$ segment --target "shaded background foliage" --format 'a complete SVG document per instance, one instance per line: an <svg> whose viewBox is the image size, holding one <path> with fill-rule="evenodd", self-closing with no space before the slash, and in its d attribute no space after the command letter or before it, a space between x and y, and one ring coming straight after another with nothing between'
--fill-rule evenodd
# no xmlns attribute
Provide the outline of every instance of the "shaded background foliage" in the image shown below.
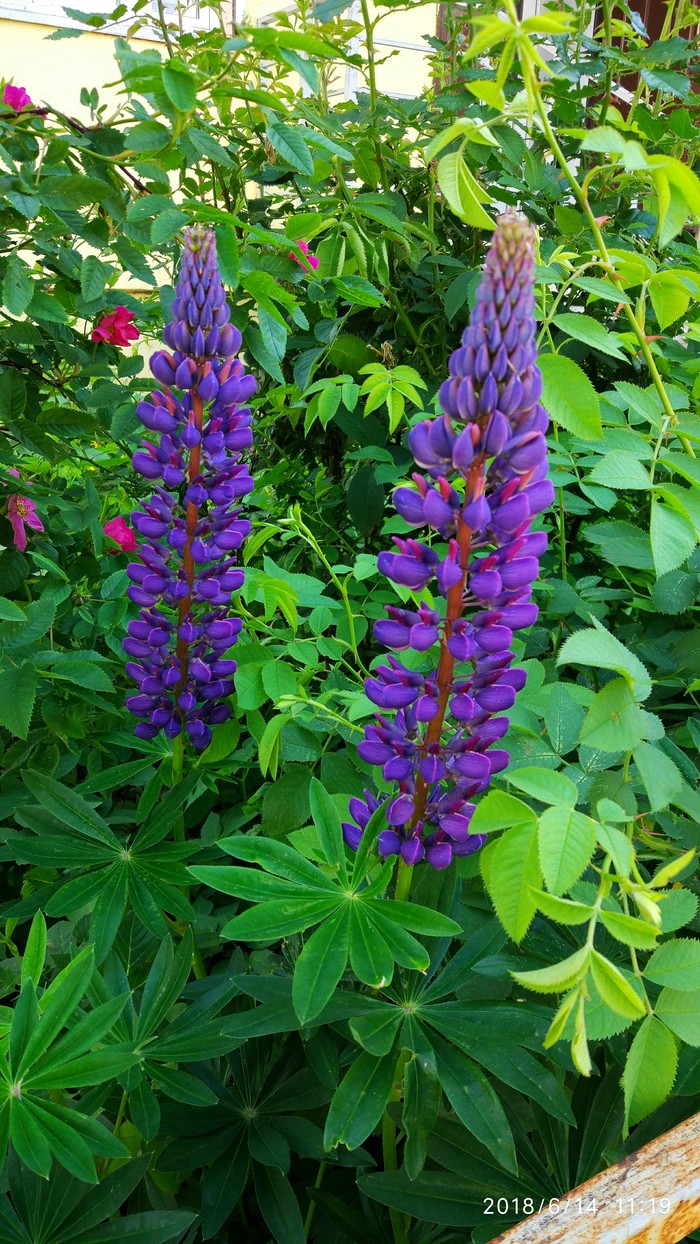
<svg viewBox="0 0 700 1244"><path fill-rule="evenodd" d="M157 50L118 41L119 108L86 94L87 123L44 106L0 114L0 399L2 480L8 495L20 487L6 469L17 468L46 527L19 553L7 518L0 519L0 719L2 735L4 1082L1 1137L10 1152L3 1179L7 1239L223 1240L241 1228L251 1241L333 1241L490 1239L504 1225L559 1194L699 1108L700 1004L697 904L698 601L700 294L696 47L684 5L671 5L661 40L652 42L624 4L590 34L586 6L573 16L562 4L520 27L469 9L434 46L434 86L414 101L378 96L372 74L356 103L328 106L329 79L359 29L342 2L323 0L272 27L182 35L166 27ZM390 917L391 876L370 854L354 871L371 937L325 978L313 1009L300 961L314 919L281 936L265 920L265 902L293 869L343 882L337 815L372 777L355 753L362 721L373 711L361 683L375 657L370 625L397 596L376 574L376 554L406 528L386 500L411 467L405 432L433 403L471 306L496 205L520 205L539 228L537 300L556 504L544 520L551 539L538 587L541 617L520 647L529 677L507 736L513 763L476 815L494 843L447 875L416 871L412 917ZM132 311L145 341L168 319L180 229L194 219L214 225L223 277L258 381L251 517L234 717L174 789L169 744L134 740L125 710L121 642L129 612L124 558L102 528L143 496L128 463L139 436L134 405L150 387L141 356L89 339L94 322L120 304ZM405 934L392 985L383 985L392 918ZM312 273L292 258L300 239L320 261ZM620 78L635 83L629 106L610 93ZM268 871L222 865L221 839L236 859ZM509 1211L489 1217L484 1198L501 1195ZM599 959L582 956L588 925ZM553 1018L562 1042L542 1048Z"/></svg>

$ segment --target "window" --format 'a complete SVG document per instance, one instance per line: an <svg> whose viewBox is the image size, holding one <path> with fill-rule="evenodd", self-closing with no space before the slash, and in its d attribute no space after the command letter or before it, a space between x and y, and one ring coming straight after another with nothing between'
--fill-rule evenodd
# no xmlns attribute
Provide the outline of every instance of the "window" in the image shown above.
<svg viewBox="0 0 700 1244"><path fill-rule="evenodd" d="M26 23L65 28L88 30L83 24L71 18L65 13L62 0L0 0L0 19L13 20ZM196 2L181 4L183 30L212 29L215 18L211 9L201 8ZM65 0L69 7L75 7L86 13L108 15L116 8L117 0L72 0ZM112 35L126 33L133 20L131 16L94 32ZM169 20L177 20L177 0L163 0L165 12ZM150 0L149 6L141 12L140 17L158 16L157 0ZM155 33L151 28L144 26L135 37L143 39L153 38Z"/></svg>

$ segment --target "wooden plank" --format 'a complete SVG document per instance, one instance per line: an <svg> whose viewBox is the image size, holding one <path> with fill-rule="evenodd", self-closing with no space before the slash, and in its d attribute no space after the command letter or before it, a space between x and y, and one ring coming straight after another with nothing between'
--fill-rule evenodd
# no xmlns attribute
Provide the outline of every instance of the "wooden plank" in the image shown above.
<svg viewBox="0 0 700 1244"><path fill-rule="evenodd" d="M700 1115L699 1113L570 1192L493 1240L489 1244L677 1244L700 1225Z"/></svg>

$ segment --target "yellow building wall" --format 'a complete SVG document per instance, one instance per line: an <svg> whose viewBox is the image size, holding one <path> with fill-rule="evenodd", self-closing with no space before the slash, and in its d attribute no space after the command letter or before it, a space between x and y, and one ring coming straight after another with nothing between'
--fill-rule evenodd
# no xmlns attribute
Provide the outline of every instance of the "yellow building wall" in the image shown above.
<svg viewBox="0 0 700 1244"><path fill-rule="evenodd" d="M105 89L105 84L118 77L113 54L113 41L110 36L92 32L62 41L46 41L53 28L49 25L3 18L0 3L0 78L12 78L16 84L24 86L34 101L50 103L80 118L86 113L80 104L80 90L98 88L102 101L118 104L119 98L115 90ZM425 55L429 48L424 36L435 32L438 5L430 3L407 12L394 13L386 10L375 29L376 55L380 63L377 68L377 83L380 91L400 95L417 95L429 79ZM281 0L238 0L236 11L238 18L254 24L276 12L294 7ZM383 40L420 46L425 52L405 47L395 51ZM365 75L359 70L357 77L358 90L366 89ZM149 46L146 40L137 40L138 45ZM370 4L371 15L376 15L376 9Z"/></svg>
<svg viewBox="0 0 700 1244"><path fill-rule="evenodd" d="M425 37L436 33L438 3L430 3L399 12L384 9L374 32L377 59L384 62L377 66L377 85L380 92L401 95L418 95L430 78L425 55L431 51ZM282 0L238 0L244 21L253 24L281 10L291 12L295 6ZM420 45L421 50L402 48L392 53L392 48L383 44L384 39L393 43ZM369 11L373 19L379 10L370 2ZM364 76L360 71L359 89L365 88Z"/></svg>
<svg viewBox="0 0 700 1244"><path fill-rule="evenodd" d="M24 86L35 104L50 104L81 120L89 114L80 103L81 87L97 88L102 102L118 103L117 90L104 90L105 84L116 80L118 74L111 37L95 33L84 33L78 38L61 41L46 41L52 30L50 26L3 19L0 14L0 77L13 79L16 85ZM139 46L148 46L146 42L139 41Z"/></svg>
<svg viewBox="0 0 700 1244"><path fill-rule="evenodd" d="M81 87L97 88L103 101L118 105L119 97L115 90L105 89L105 84L115 80L117 72L113 54L113 41L110 36L92 32L62 41L46 41L53 28L48 25L3 18L0 4L0 78L12 78L16 84L25 87L34 101L50 103L81 119L87 113L80 104ZM402 95L417 95L429 79L424 51L404 48L395 51L382 40L419 45L429 51L424 35L435 33L438 4L428 4L407 12L383 14L375 30L376 54L380 63L377 68L377 85L381 92ZM253 24L276 12L293 7L282 0L238 0L236 10L238 18ZM365 75L359 70L357 85L360 90L366 89ZM137 40L137 46L149 46L145 40ZM376 15L376 9L370 4L371 15Z"/></svg>

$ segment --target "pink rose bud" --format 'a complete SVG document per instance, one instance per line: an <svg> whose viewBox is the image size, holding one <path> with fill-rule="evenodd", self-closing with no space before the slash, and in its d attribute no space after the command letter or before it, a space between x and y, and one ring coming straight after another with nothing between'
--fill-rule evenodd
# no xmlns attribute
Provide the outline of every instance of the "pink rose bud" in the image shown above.
<svg viewBox="0 0 700 1244"><path fill-rule="evenodd" d="M32 106L32 100L24 87L15 86L11 84L7 84L3 91L2 98L2 102L17 113L21 112L24 108Z"/></svg>
<svg viewBox="0 0 700 1244"><path fill-rule="evenodd" d="M101 319L91 334L91 339L96 342L102 341L121 347L125 347L139 338L140 333L133 323L135 315L123 306L117 306L113 311Z"/></svg>
<svg viewBox="0 0 700 1244"><path fill-rule="evenodd" d="M106 536L117 544L123 552L131 552L135 550L137 546L137 541L135 532L126 522L122 517L116 517L104 524L103 530Z"/></svg>
<svg viewBox="0 0 700 1244"><path fill-rule="evenodd" d="M298 248L302 253L303 258L300 258L298 254L294 251L289 251L287 256L307 272L309 268L314 271L319 267L319 259L315 256L309 254L309 244L303 240L299 240L296 244Z"/></svg>

